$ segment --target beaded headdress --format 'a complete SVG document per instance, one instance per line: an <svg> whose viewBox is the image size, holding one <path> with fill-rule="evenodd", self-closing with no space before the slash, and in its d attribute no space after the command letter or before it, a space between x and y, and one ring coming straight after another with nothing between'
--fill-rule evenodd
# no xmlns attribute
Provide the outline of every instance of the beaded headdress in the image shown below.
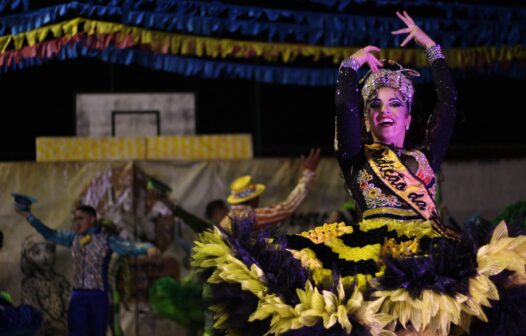
<svg viewBox="0 0 526 336"><path fill-rule="evenodd" d="M376 90L382 87L389 87L398 90L403 95L410 106L413 100L414 92L413 84L410 78L421 76L418 72L412 69L404 68L398 63L389 59L385 63L398 69L393 70L382 68L375 72L370 71L361 79L360 83L366 82L364 83L361 93L365 102Z"/></svg>

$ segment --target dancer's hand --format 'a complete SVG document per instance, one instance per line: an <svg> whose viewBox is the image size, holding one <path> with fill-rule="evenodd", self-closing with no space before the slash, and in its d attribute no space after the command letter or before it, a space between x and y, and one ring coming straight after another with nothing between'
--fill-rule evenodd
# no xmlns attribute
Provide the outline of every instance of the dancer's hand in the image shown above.
<svg viewBox="0 0 526 336"><path fill-rule="evenodd" d="M400 46L404 47L410 40L414 38L416 43L422 47L427 49L436 45L436 43L419 27L415 24L413 20L405 10L401 13L397 11L396 14L407 26L407 28L405 28L390 32L394 35L406 34L407 33L409 34L401 44Z"/></svg>
<svg viewBox="0 0 526 336"><path fill-rule="evenodd" d="M377 59L371 52L378 52L382 50L378 47L369 45L361 49L354 53L351 57L355 59L361 66L366 63L368 64L370 68L373 72L377 72L379 68L383 66L382 62Z"/></svg>
<svg viewBox="0 0 526 336"><path fill-rule="evenodd" d="M302 154L301 158L304 168L309 170L315 172L319 163L320 159L320 149L318 148L316 149L311 149L309 154L307 158L305 158Z"/></svg>

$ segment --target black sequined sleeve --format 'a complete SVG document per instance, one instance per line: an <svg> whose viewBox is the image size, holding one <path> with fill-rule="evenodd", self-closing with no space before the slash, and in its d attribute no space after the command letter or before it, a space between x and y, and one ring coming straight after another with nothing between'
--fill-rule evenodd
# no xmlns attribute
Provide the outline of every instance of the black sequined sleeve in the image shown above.
<svg viewBox="0 0 526 336"><path fill-rule="evenodd" d="M360 93L356 71L350 68L342 67L339 72L338 79L336 84L335 103L335 136L334 143L336 155L341 169L344 175L347 175L350 171L352 161L357 154L361 153L363 145L361 135L361 112L359 111Z"/></svg>
<svg viewBox="0 0 526 336"><path fill-rule="evenodd" d="M443 59L436 59L431 65L437 96L436 104L427 124L425 147L425 151L430 164L434 171L438 170L444 157L452 135L456 113L457 93L454 81L445 60Z"/></svg>

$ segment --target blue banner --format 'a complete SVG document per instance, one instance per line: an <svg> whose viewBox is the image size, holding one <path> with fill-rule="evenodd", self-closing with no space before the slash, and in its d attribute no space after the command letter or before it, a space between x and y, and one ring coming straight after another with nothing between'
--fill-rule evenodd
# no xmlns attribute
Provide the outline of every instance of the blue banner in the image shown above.
<svg viewBox="0 0 526 336"><path fill-rule="evenodd" d="M391 36L390 31L401 28L401 22L395 17L339 15L287 10L236 6L217 3L207 3L183 1L175 1L178 7L172 12L139 11L125 1L91 1L96 3L86 3L75 1L21 14L0 17L0 35L16 34L37 28L75 16L110 20L128 25L138 26L168 32L174 31L204 36L227 36L235 34L236 38L255 39L262 41L276 42L293 41L299 43L333 46L359 46L371 44L386 47L400 44L402 36ZM511 45L526 44L526 20L516 21L509 16L499 15L500 20L507 21L498 23L490 19L485 20L441 18L416 19L418 24L445 47L462 47L484 45ZM289 22L278 22L285 17Z"/></svg>

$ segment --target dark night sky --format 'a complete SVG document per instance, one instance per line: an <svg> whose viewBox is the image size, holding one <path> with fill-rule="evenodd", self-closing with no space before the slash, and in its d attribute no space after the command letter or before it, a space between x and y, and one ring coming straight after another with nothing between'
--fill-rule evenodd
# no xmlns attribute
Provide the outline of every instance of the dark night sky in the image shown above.
<svg viewBox="0 0 526 336"><path fill-rule="evenodd" d="M93 92L196 92L196 129L199 134L248 132L253 134L256 154L264 156L297 155L312 146L321 146L328 155L332 151L333 115L333 87L318 88L261 84L240 80L207 80L196 78L189 78L135 66L128 67L108 64L89 59L62 62L54 61L42 66L6 74L0 76L0 87L2 94L2 112L0 156L1 161L20 160L35 160L35 136L66 136L75 135L75 93ZM524 82L500 78L480 79L457 82L459 93L459 110L451 154L455 156L455 150L468 147L473 155L524 155L526 140L524 125L520 120L524 120ZM434 103L434 89L432 85L420 85L415 119L421 126ZM487 144L508 149L519 146L520 151L512 153L486 150Z"/></svg>

